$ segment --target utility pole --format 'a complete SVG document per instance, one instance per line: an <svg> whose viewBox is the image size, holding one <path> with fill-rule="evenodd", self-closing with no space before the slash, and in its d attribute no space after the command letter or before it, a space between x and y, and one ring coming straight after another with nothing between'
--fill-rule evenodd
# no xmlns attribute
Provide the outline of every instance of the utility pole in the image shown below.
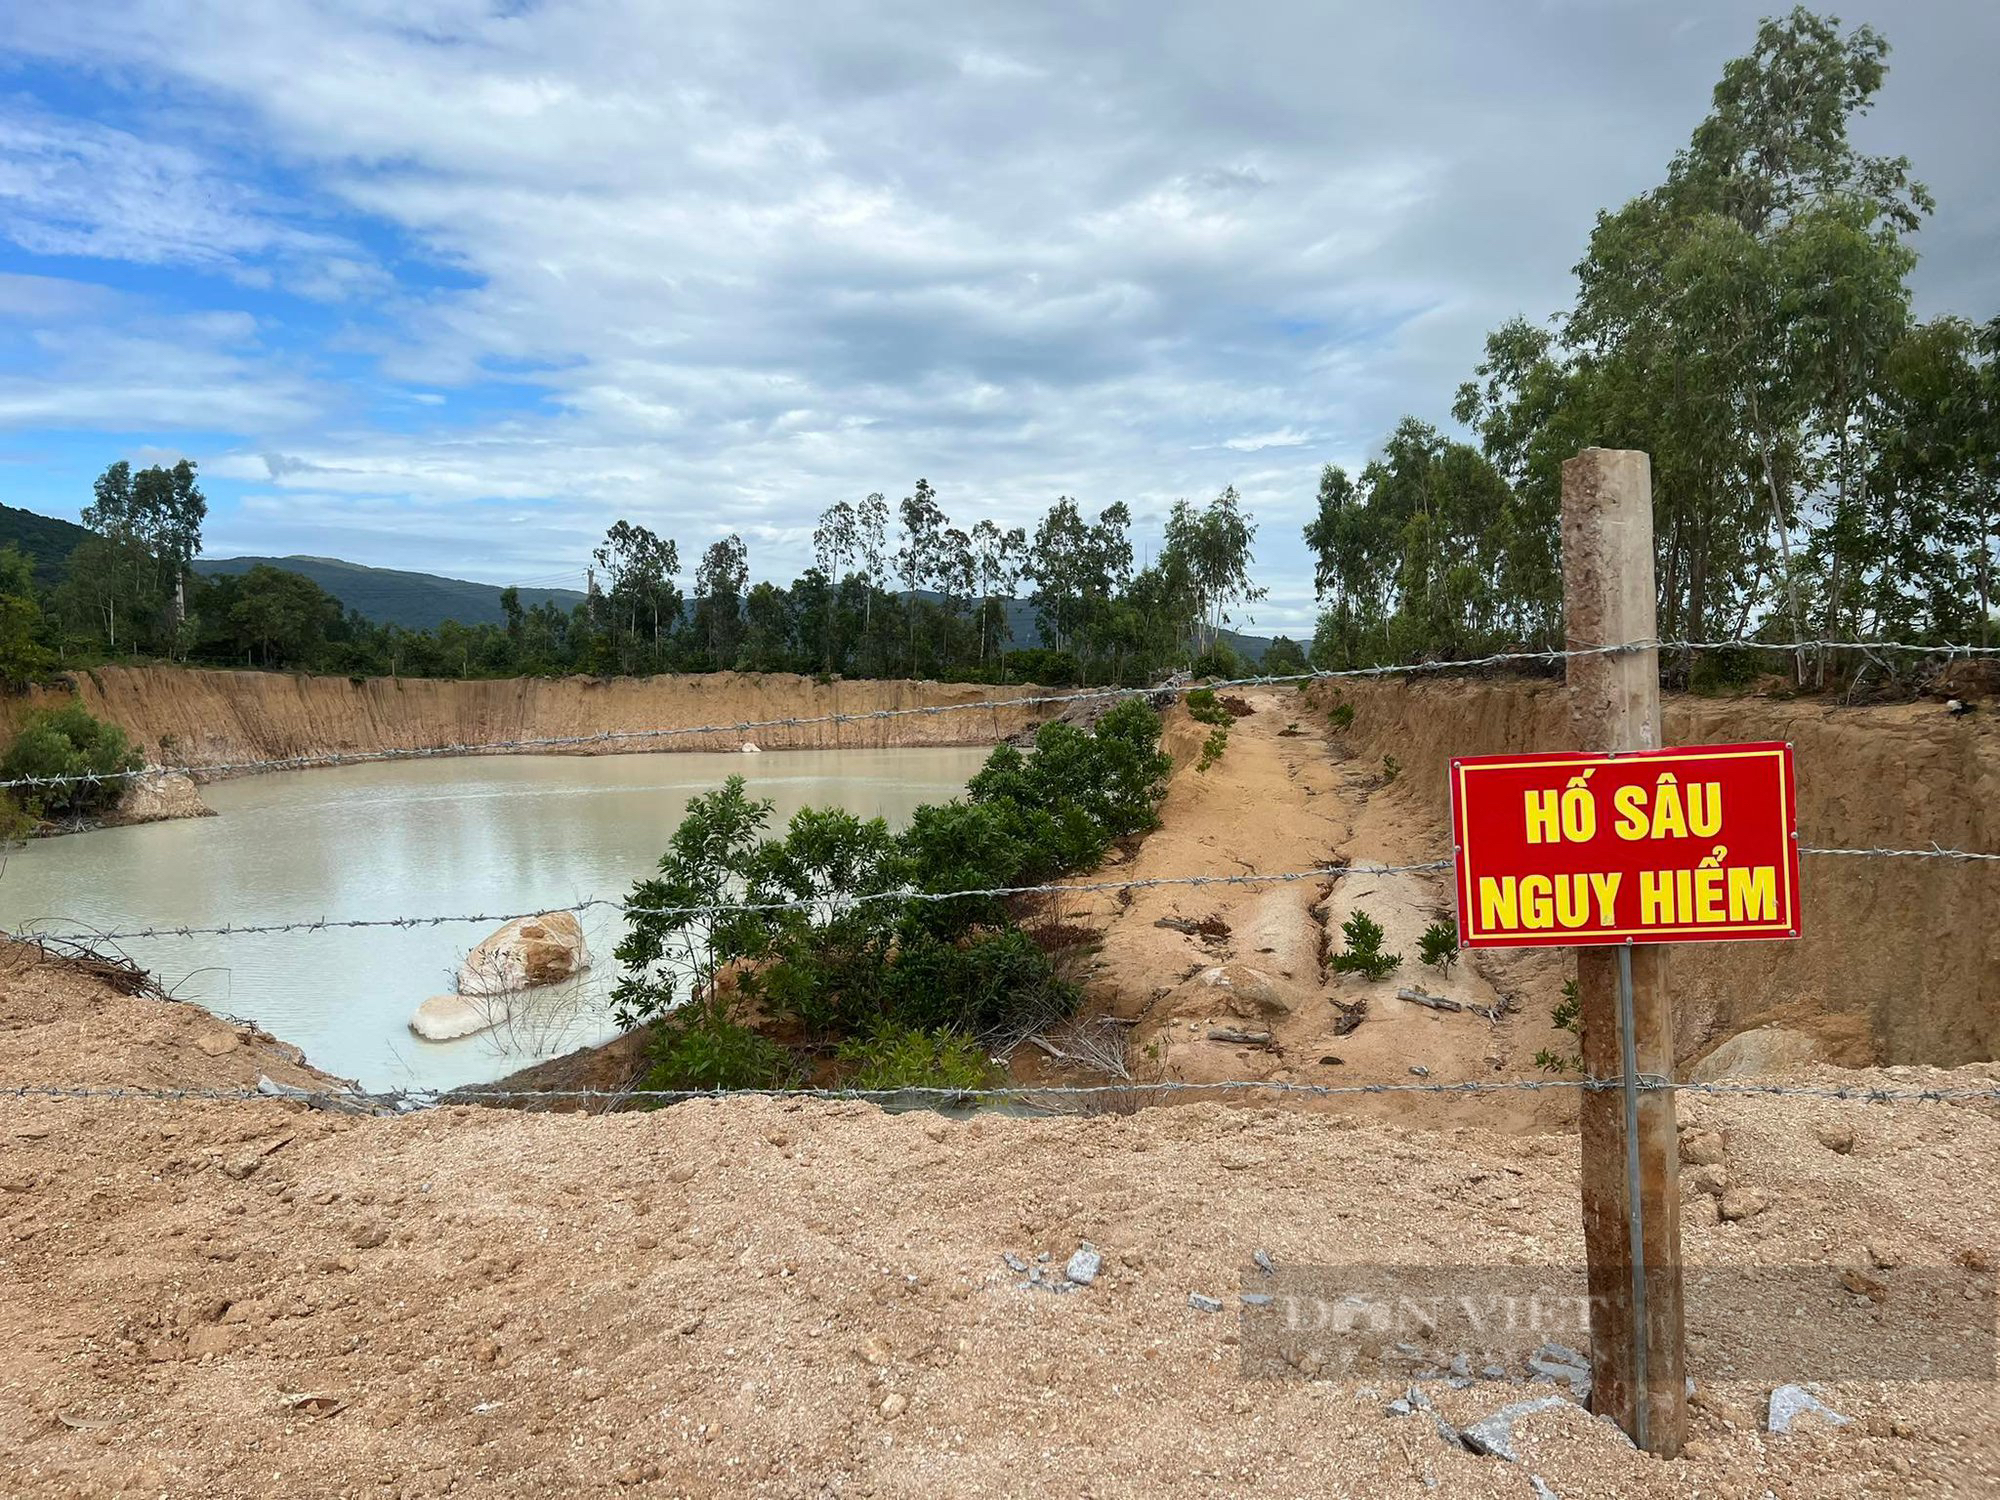
<svg viewBox="0 0 2000 1500"><path fill-rule="evenodd" d="M1622 1089L1586 1089L1581 1096L1581 1188L1591 1314L1592 1406L1615 1421L1643 1450L1671 1458L1682 1450L1687 1431L1675 1095L1665 1088L1640 1089L1638 1080L1671 1080L1674 1062L1665 946L1627 944L1577 949L1582 1063L1588 1078L1624 1080ZM1656 602L1650 459L1641 451L1588 448L1562 465L1562 549L1567 647L1572 650L1655 640ZM1657 649L1569 657L1566 672L1574 744L1585 751L1631 751L1662 748Z"/></svg>

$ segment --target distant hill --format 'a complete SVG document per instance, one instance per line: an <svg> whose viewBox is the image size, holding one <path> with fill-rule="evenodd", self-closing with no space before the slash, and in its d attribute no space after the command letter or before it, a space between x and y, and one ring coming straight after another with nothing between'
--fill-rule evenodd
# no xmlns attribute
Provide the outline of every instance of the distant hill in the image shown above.
<svg viewBox="0 0 2000 1500"><path fill-rule="evenodd" d="M499 586L422 573L379 568L313 556L197 558L194 570L205 575L240 575L261 564L305 575L348 608L377 624L395 624L410 630L431 630L451 619L467 625L504 623ZM0 505L0 548L15 542L33 562L38 585L47 589L59 581L72 551L90 533L74 523ZM1028 648L1041 644L1032 603L1016 599L1007 605L1012 647ZM549 601L566 612L585 600L581 591L522 587L520 597L524 609ZM1271 639L1224 630L1222 641L1253 662L1261 661Z"/></svg>
<svg viewBox="0 0 2000 1500"><path fill-rule="evenodd" d="M71 553L91 533L74 523L0 504L0 549L14 543L30 559L38 588L49 589L60 581Z"/></svg>
<svg viewBox="0 0 2000 1500"><path fill-rule="evenodd" d="M378 624L394 624L410 630L430 630L451 619L467 625L504 623L500 586L419 573L370 567L333 559L304 556L271 557L200 558L194 568L204 575L242 574L261 564L306 576L349 609ZM566 612L585 599L581 591L523 588L519 592L524 610L549 600Z"/></svg>

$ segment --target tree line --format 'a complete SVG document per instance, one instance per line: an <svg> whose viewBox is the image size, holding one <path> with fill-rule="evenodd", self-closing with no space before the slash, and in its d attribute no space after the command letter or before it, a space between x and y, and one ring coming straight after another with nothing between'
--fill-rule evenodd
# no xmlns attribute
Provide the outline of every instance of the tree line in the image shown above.
<svg viewBox="0 0 2000 1500"><path fill-rule="evenodd" d="M206 508L193 463L168 470L109 466L83 519L92 535L76 549L61 583L38 596L25 558L0 551L0 670L19 683L60 667L122 657L367 675L477 677L733 670L1053 683L1137 682L1201 657L1230 672L1245 665L1217 651L1233 611L1263 595L1247 572L1257 526L1232 488L1205 504L1176 503L1158 557L1135 569L1129 507L1116 502L1091 517L1070 497L1059 497L1031 532L987 519L956 526L925 479L893 511L881 493L827 507L813 529L813 564L788 585L751 580L747 546L735 533L710 543L685 581L678 541L621 518L591 553L585 599L568 609L549 601L525 607L516 588L501 592L502 622L413 630L366 620L302 574L263 564L237 576L194 574ZM1031 607L1041 644L1026 650L1012 640L1016 601Z"/></svg>
<svg viewBox="0 0 2000 1500"><path fill-rule="evenodd" d="M2000 319L1914 318L1908 279L1917 259L1910 241L1934 203L1905 158L1862 154L1849 133L1883 84L1889 47L1879 34L1800 9L1761 24L1752 52L1725 65L1710 111L1655 188L1598 217L1579 265L1575 302L1544 325L1517 318L1493 332L1451 411L1471 442L1406 417L1358 477L1327 465L1306 535L1323 604L1312 659L1331 667L1561 645L1560 463L1585 446L1640 448L1653 457L1659 634L1669 639L1993 641L1995 524L2000 521ZM1670 664L1682 681L1742 667L1723 653ZM1832 657L1800 651L1794 666L1800 683L1825 684Z"/></svg>

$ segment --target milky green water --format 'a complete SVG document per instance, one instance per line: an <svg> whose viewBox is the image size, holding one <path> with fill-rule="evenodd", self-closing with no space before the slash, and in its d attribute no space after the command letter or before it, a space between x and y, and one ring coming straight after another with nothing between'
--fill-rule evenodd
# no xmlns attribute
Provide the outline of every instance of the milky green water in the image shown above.
<svg viewBox="0 0 2000 1500"><path fill-rule="evenodd" d="M958 795L987 752L969 748L450 759L284 773L214 783L202 793L220 816L38 840L8 858L0 878L0 927L122 928L465 913L509 914L564 907L590 896L624 897L637 877L651 872L690 798L742 773L753 795L775 802L774 827L802 806L837 806L902 827L918 805ZM448 1043L424 1042L407 1028L411 1012L427 996L451 991L457 965L496 923L127 941L121 948L178 995L257 1022L328 1071L370 1087L450 1087L487 1080L613 1034L606 1005L623 918L601 908L581 914L597 965L579 982L536 993L512 1026Z"/></svg>

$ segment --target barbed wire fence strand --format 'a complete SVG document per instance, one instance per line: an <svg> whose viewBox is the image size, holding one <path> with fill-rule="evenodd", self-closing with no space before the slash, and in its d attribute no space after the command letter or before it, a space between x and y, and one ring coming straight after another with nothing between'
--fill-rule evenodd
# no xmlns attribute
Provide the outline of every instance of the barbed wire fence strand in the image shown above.
<svg viewBox="0 0 2000 1500"><path fill-rule="evenodd" d="M275 1083L260 1087L0 1084L0 1099L25 1100L154 1102L273 1102L403 1112L447 1106L514 1102L622 1105L636 1100L662 1104L746 1098L801 1101L967 1105L1069 1101L1082 1104L1185 1095L1273 1094L1325 1098L1400 1095L1477 1097L1512 1093L1617 1092L1624 1088L1623 1077L1314 1084L1280 1080L1140 1081L1082 1085L1030 1085L977 1088L914 1085L887 1089L831 1088L742 1088L721 1090L569 1089L532 1090L491 1088L361 1090L305 1089ZM1673 1092L1718 1097L1794 1097L1857 1103L2000 1103L2000 1086L1899 1088L1870 1085L1824 1085L1731 1081L1681 1081L1644 1074L1635 1085L1642 1092Z"/></svg>
<svg viewBox="0 0 2000 1500"><path fill-rule="evenodd" d="M718 902L654 908L613 897L589 897L574 902L509 913L459 913L352 918L313 917L277 922L201 926L174 924L119 930L74 929L47 931L32 927L15 932L0 931L0 938L106 943L171 938L230 937L368 929L412 929L471 924L500 925L565 911L616 910L627 916L670 919L825 910L845 911L856 905L883 903L937 903L1043 895L1067 896L1153 889L1264 885L1370 876L1435 873L1452 868L1453 860L1445 857L1395 864L1342 863L1285 872L1173 875L931 891L887 890L840 898L822 895L767 901ZM1801 856L1938 860L1977 863L2000 863L2000 853L1931 846L1923 848L1801 846Z"/></svg>
<svg viewBox="0 0 2000 1500"><path fill-rule="evenodd" d="M1787 653L1802 650L1867 650L1969 658L2000 655L2000 646L1944 645L1886 642L1815 641L1790 643L1735 639L1713 641L1653 640L1580 647L1498 652L1476 657L1235 678L1206 683L1170 682L1141 687L1112 687L917 706L661 728L603 731L586 735L532 737L201 764L143 766L128 771L67 773L0 780L0 791L108 784L184 775L211 777L501 753L550 752L701 736L741 735L763 730L869 723L902 718L1021 708L1059 707L1084 702L1183 694L1198 687L1225 690L1477 670L1508 665L1547 665L1572 659L1646 651L1677 652L1744 650Z"/></svg>
<svg viewBox="0 0 2000 1500"><path fill-rule="evenodd" d="M387 750L0 780L0 791L116 782L193 773L214 776L516 751L580 749L592 746L1006 709L1060 707L1083 702L1183 694L1205 684L1210 690L1295 685L1553 662L1648 650L1866 650L1968 658L2000 654L2000 647L1845 641L1770 642L1736 639L1720 641L1643 641L1348 669L1029 695L899 708L570 736L534 737ZM1623 1088L1623 1079L1562 1079L1321 1085L1272 1080L1178 1081L991 1088L664 1090L307 1090L278 1085L255 1089L34 1084L0 1085L0 1098L97 1099L137 1101L283 1101L392 1112L447 1103L665 1103L738 1096L839 1101L1001 1103L1253 1092L1326 1098L1388 1094L1458 1096ZM417 928L462 923L503 923L562 910L617 909L626 915L677 918L824 909L831 898L823 896L650 909L603 896L533 912L297 920L280 923L158 926L131 930L1 933L36 941L108 943L170 937L239 936L365 928ZM1453 867L1443 858L1403 864L1340 863L1287 872L1161 876L931 892L894 890L861 894L844 903L946 901L1339 879L1350 876L1432 873ZM2000 1102L2000 1087L1927 1089L1679 1081L1645 1076L1638 1088L1718 1095L1771 1095L1871 1102ZM1801 846L1806 856L2000 862L2000 854L1933 845L1926 848Z"/></svg>

